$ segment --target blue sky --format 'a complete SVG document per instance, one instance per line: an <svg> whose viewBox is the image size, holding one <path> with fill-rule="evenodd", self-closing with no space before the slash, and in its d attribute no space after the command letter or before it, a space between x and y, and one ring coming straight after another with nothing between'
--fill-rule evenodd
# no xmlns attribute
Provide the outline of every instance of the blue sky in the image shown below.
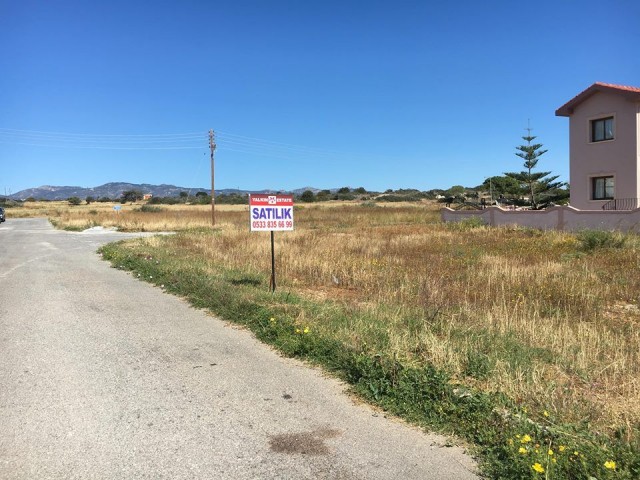
<svg viewBox="0 0 640 480"><path fill-rule="evenodd" d="M595 81L640 86L640 1L514 1L389 2L371 1L210 1L152 2L112 0L108 2L0 0L0 194L47 184L91 187L112 181L206 187L210 185L208 129L217 131L216 188L272 189L356 187L378 190L390 188L447 188L454 185L476 186L488 176L521 169L521 160L514 154L530 118L533 133L548 151L539 162L540 170L550 170L568 181L568 119L553 115L556 109Z"/></svg>

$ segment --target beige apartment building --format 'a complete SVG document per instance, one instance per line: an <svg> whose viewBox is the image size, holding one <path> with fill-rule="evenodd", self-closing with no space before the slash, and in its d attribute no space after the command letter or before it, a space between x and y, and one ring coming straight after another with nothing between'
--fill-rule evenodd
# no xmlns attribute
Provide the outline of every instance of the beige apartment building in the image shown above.
<svg viewBox="0 0 640 480"><path fill-rule="evenodd" d="M640 88L602 83L595 83L558 109L555 115L569 117L570 153L570 206L580 210L630 210L640 208Z"/></svg>

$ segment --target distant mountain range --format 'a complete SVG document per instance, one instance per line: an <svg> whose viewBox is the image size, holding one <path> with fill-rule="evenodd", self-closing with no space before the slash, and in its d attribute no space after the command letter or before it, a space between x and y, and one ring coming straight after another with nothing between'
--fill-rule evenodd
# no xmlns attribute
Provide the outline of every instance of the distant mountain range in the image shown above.
<svg viewBox="0 0 640 480"><path fill-rule="evenodd" d="M137 184L121 182L112 182L97 187L89 188L74 186L51 186L47 185L20 191L8 197L15 200L24 200L28 198L33 198L39 200L66 200L71 197L77 197L84 200L88 195L97 198L105 197L118 200L124 191L136 190L145 194L149 193L156 197L164 197L179 196L180 192L186 192L192 195L202 191L210 194L211 190L205 188L183 187L172 185ZM223 194L272 193L276 190L267 190L253 191L233 189L216 190L216 196ZM310 190L316 193L321 189L308 187L293 190L287 193L300 194L306 190Z"/></svg>

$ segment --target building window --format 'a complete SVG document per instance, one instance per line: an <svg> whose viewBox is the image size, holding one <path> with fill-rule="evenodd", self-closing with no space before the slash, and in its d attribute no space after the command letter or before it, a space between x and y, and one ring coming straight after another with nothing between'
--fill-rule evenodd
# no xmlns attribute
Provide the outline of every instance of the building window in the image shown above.
<svg viewBox="0 0 640 480"><path fill-rule="evenodd" d="M614 176L608 176L606 177L596 177L592 178L592 200L605 200L614 198Z"/></svg>
<svg viewBox="0 0 640 480"><path fill-rule="evenodd" d="M597 142L609 140L614 140L614 117L606 117L608 118L597 119L591 121L591 142Z"/></svg>

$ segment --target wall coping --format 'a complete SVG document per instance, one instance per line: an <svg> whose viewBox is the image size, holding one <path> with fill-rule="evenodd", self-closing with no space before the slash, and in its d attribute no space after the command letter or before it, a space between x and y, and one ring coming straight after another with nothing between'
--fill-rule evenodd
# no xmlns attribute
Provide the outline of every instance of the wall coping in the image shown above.
<svg viewBox="0 0 640 480"><path fill-rule="evenodd" d="M455 214L481 214L486 211L498 211L505 214L538 214L550 213L560 211L569 211L578 214L611 214L615 215L632 214L640 211L640 207L632 210L604 210L600 209L594 210L581 210L571 206L565 205L560 206L556 206L541 210L530 210L526 209L518 210L508 209L498 206L487 206L486 208L479 210L455 210L448 207L442 207L440 211Z"/></svg>
<svg viewBox="0 0 640 480"><path fill-rule="evenodd" d="M455 222L470 218L482 218L485 223L491 226L516 225L526 227L544 229L566 230L597 229L632 231L640 232L640 208L632 210L580 210L571 206L556 206L543 210L515 210L507 209L497 206L490 206L480 210L454 210L448 207L441 208L441 217L444 222Z"/></svg>

